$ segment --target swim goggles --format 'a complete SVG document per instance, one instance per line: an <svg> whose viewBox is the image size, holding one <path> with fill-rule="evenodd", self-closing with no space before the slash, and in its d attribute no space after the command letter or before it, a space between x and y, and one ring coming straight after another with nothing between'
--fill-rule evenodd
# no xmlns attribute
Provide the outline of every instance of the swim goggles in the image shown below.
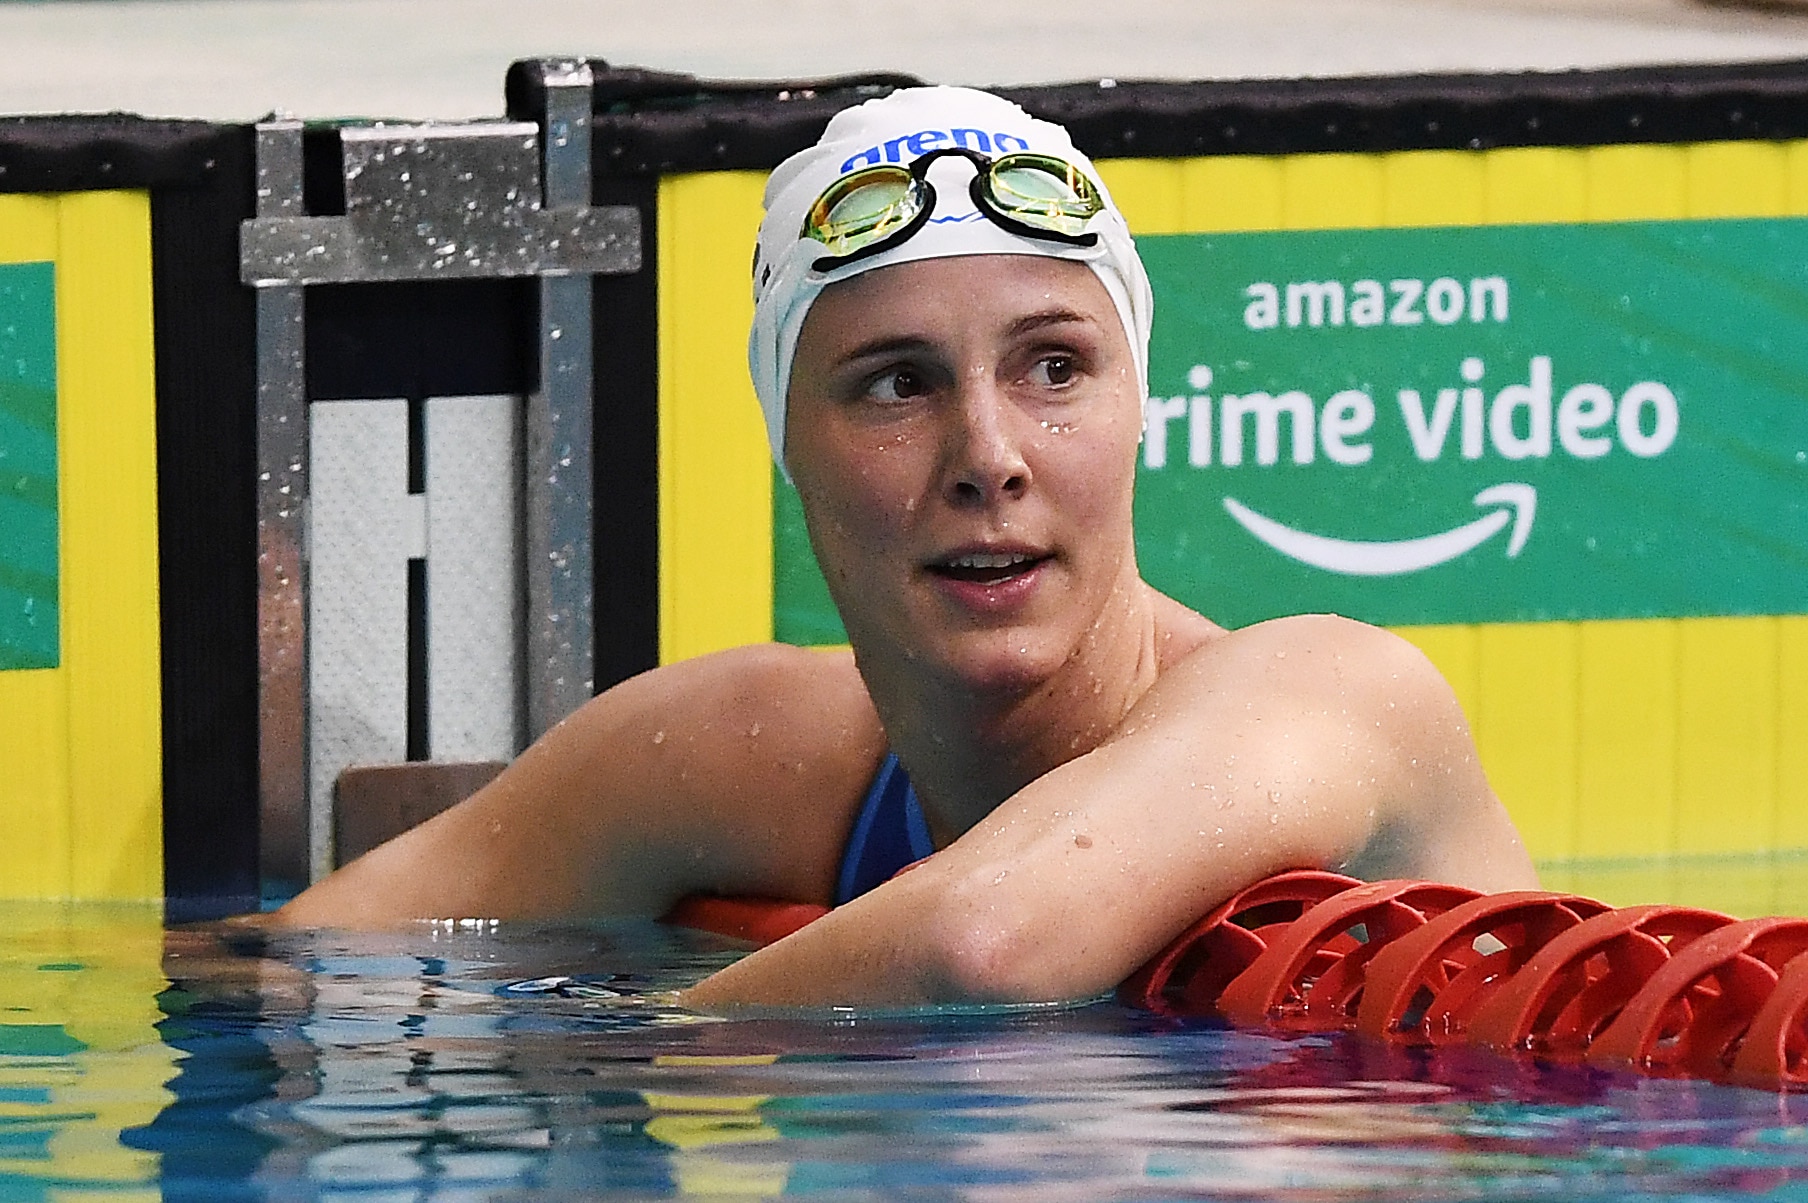
<svg viewBox="0 0 1808 1203"><path fill-rule="evenodd" d="M1082 170L1058 157L1024 151L994 158L961 146L932 150L906 165L877 165L856 171L832 183L807 210L800 236L820 242L829 253L814 260L814 270L824 272L881 252L907 240L928 222L936 204L936 190L926 177L929 165L940 157L957 156L970 160L977 168L968 189L977 211L1005 230L1028 237L1085 247L1097 245L1098 235L1083 228L1107 206L1098 187Z"/></svg>

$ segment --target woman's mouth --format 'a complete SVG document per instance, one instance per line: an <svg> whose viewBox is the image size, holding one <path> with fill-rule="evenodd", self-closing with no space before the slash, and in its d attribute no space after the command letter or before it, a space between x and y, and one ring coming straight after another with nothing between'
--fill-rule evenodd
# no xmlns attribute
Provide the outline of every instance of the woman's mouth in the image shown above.
<svg viewBox="0 0 1808 1203"><path fill-rule="evenodd" d="M1045 552L1022 552L1013 549L1012 552L962 552L929 564L929 572L948 584L990 591L1004 585L1026 580L1053 557Z"/></svg>
<svg viewBox="0 0 1808 1203"><path fill-rule="evenodd" d="M1051 557L1046 554L1013 551L963 553L930 565L930 571L951 580L984 585L996 585L1029 572Z"/></svg>

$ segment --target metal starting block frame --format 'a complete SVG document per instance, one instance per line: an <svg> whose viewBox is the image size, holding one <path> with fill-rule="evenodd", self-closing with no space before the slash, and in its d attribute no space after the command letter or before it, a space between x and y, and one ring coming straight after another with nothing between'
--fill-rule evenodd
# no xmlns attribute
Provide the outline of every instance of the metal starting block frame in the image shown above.
<svg viewBox="0 0 1808 1203"><path fill-rule="evenodd" d="M310 646L310 448L304 289L319 284L536 277L538 281L538 389L526 400L522 434L525 485L518 541L527 612L520 631L526 740L538 737L594 693L592 453L593 347L591 276L641 270L640 216L632 206L591 206L592 71L582 60L542 61L546 111L539 123L500 120L444 125L376 125L340 129L345 215L309 216L304 201L301 122L274 118L256 126L256 216L240 226L241 280L256 289L259 588L259 764L262 865L265 880L315 881L334 866L331 776L314 770L309 714Z"/></svg>

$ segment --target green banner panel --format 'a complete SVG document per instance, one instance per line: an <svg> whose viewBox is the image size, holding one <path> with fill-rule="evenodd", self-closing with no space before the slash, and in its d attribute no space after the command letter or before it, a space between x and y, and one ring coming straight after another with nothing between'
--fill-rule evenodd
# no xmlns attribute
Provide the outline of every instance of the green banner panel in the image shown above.
<svg viewBox="0 0 1808 1203"><path fill-rule="evenodd" d="M1138 240L1157 296L1149 404L1137 503L1139 554L1146 577L1159 588L1233 627L1286 613L1333 611L1386 625L1808 613L1808 219L1757 219L1153 236ZM814 643L828 626L793 496L779 495L775 613L779 637Z"/></svg>
<svg viewBox="0 0 1808 1203"><path fill-rule="evenodd" d="M1142 565L1151 582L1232 625L1297 611L1333 611L1390 624L1790 613L1808 611L1808 220L1768 219L1174 236L1141 240L1158 297L1138 519Z"/></svg>
<svg viewBox="0 0 1808 1203"><path fill-rule="evenodd" d="M47 262L0 264L0 670L51 668L59 664L59 574L54 265Z"/></svg>

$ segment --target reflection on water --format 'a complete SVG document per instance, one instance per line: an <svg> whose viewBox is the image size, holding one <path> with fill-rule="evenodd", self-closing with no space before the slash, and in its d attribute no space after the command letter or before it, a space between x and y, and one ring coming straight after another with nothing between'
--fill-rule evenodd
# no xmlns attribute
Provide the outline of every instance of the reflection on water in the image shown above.
<svg viewBox="0 0 1808 1203"><path fill-rule="evenodd" d="M11 1015L0 1029L0 1200L130 1196L134 1185L169 1199L763 1198L1057 1200L1204 1198L1310 1200L1808 1197L1808 1098L1509 1061L1478 1053L1406 1054L1349 1038L1279 1038L1139 1016L1106 1003L1070 1011L949 1017L699 1020L642 995L690 981L737 955L729 944L643 924L569 930L427 928L391 936L269 937L211 929L161 933L147 917L65 909L15 921L2 972ZM507 991L507 984L557 975L596 975L598 989Z"/></svg>
<svg viewBox="0 0 1808 1203"><path fill-rule="evenodd" d="M161 907L43 904L0 904L6 934L0 941L0 1198L7 1201L83 1197L90 1189L113 1201L156 1197L157 1156L122 1144L121 1132L151 1122L173 1097L164 1086L175 1074L176 1053L159 1038L157 996L165 984L161 969L163 936Z"/></svg>

